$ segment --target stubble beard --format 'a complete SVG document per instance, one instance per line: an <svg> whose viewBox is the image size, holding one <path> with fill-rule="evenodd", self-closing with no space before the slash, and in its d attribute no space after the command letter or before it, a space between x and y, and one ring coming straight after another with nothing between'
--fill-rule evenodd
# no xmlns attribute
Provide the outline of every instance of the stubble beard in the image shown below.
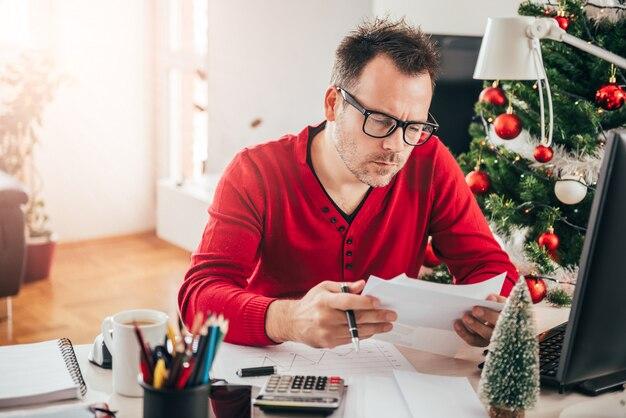
<svg viewBox="0 0 626 418"><path fill-rule="evenodd" d="M379 153L367 155L362 162L358 160L358 147L355 139L345 133L342 128L341 117L335 121L333 131L335 147L340 157L348 169L359 181L372 187L383 187L389 184L395 175L402 167L400 156L394 153L390 154ZM382 167L376 165L371 161L380 161L396 163L396 166Z"/></svg>

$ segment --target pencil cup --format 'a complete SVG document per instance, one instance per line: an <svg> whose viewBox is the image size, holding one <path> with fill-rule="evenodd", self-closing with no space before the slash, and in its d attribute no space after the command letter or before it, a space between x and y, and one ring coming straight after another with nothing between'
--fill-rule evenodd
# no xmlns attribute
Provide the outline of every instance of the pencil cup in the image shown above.
<svg viewBox="0 0 626 418"><path fill-rule="evenodd" d="M197 418L208 418L208 409L210 386L209 384L196 386L181 390L173 389L156 389L150 385L140 382L144 390L143 407L143 418L169 418L174 417Z"/></svg>

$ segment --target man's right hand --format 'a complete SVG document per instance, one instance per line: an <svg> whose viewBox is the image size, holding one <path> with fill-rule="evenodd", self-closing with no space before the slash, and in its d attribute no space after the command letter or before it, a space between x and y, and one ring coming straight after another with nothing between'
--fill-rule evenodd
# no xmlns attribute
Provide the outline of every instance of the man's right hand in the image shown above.
<svg viewBox="0 0 626 418"><path fill-rule="evenodd" d="M266 331L270 339L276 342L293 341L301 342L313 347L330 348L340 345L350 343L351 339L348 329L345 311L351 309L355 314L360 339L366 339L376 334L390 331L393 326L391 322L397 320L397 314L393 311L379 308L380 302L374 297L357 294L362 291L365 285L365 281L362 280L348 284L351 293L342 293L338 282L326 281L320 283L307 292L301 300L277 300L269 305L266 318Z"/></svg>

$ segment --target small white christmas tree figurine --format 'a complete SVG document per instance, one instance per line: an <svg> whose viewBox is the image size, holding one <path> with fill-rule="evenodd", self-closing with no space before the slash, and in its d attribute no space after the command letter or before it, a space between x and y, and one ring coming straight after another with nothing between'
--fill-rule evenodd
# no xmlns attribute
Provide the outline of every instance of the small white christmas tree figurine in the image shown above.
<svg viewBox="0 0 626 418"><path fill-rule="evenodd" d="M479 396L484 403L490 407L490 417L524 417L524 411L531 408L535 405L539 392L539 368L538 345L530 295L525 280L521 277L512 291L495 326L479 385Z"/></svg>

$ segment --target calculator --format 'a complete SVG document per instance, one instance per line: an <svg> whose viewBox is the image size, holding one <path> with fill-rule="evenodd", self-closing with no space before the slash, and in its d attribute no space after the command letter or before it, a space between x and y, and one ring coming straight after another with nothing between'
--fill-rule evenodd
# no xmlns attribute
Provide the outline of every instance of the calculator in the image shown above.
<svg viewBox="0 0 626 418"><path fill-rule="evenodd" d="M284 375L275 374L270 376L253 403L256 406L265 411L313 412L327 414L331 413L340 406L345 390L344 380L337 376L324 376Z"/></svg>

